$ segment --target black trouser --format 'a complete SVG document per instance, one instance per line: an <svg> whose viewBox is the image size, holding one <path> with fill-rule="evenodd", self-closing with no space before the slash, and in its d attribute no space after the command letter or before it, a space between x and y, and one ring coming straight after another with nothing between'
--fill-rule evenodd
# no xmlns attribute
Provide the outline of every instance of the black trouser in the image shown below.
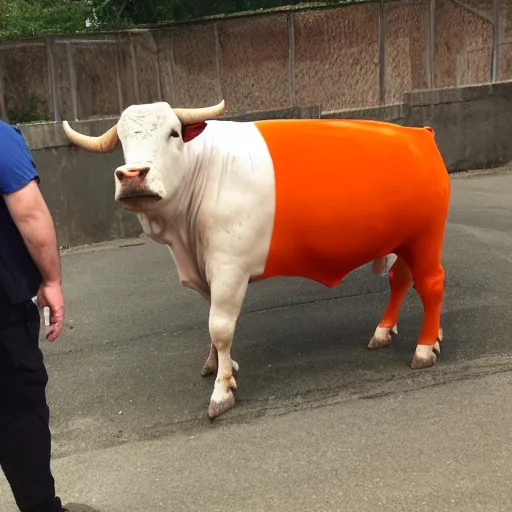
<svg viewBox="0 0 512 512"><path fill-rule="evenodd" d="M61 510L61 502L55 494L54 480L50 468L51 440L49 426L49 409L46 402L46 386L48 377L39 345L40 318L38 308L30 301L19 304L12 304L0 286L0 464L13 492L17 504L21 512L57 512Z"/></svg>

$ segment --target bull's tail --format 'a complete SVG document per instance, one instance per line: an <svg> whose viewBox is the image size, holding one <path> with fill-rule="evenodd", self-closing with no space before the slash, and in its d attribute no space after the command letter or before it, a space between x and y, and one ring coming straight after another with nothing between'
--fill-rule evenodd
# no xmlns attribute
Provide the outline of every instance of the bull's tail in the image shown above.
<svg viewBox="0 0 512 512"><path fill-rule="evenodd" d="M435 140L435 132L433 128L429 126L424 126L423 129L429 133L431 135L432 139L432 143L434 144L435 148L435 152L437 153L438 159L439 168L442 169L442 174L444 174L448 175L449 172L439 148L437 143ZM448 191L450 188L449 179L448 181Z"/></svg>

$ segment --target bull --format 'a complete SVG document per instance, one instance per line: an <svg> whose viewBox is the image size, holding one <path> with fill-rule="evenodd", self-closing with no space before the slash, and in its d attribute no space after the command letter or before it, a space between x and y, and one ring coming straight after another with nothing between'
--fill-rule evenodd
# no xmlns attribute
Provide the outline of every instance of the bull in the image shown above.
<svg viewBox="0 0 512 512"><path fill-rule="evenodd" d="M423 320L411 366L418 369L434 365L439 354L442 335L440 321L445 274L441 259L450 198L450 180L431 127L404 127L379 121L322 119L239 122L220 119L224 112L224 101L214 106L195 109L174 109L166 102L130 106L123 111L118 122L100 137L81 135L65 121L62 126L71 143L88 151L109 152L121 141L125 164L114 170L115 200L120 207L137 215L145 235L169 248L182 285L196 292L209 302L210 351L201 374L217 374L208 410L211 419L234 407L238 365L230 356L235 327L249 283L278 276L303 277L334 288L353 270L372 261L374 273L381 273L390 254L396 258L389 273L390 296L384 312L367 347L374 348L387 346L395 332L403 298L413 283L423 305Z"/></svg>

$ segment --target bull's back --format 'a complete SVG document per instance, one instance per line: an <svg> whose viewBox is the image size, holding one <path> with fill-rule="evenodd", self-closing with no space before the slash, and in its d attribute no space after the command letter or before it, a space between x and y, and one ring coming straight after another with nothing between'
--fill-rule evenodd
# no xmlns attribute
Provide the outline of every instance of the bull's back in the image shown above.
<svg viewBox="0 0 512 512"><path fill-rule="evenodd" d="M263 278L278 275L292 275L310 278L330 286L336 285L348 272L369 261L392 251L410 237L437 223L444 230L449 198L449 177L430 130L426 128L408 128L374 121L302 120L281 120L255 122L266 143L273 163L275 176L276 208L271 242Z"/></svg>

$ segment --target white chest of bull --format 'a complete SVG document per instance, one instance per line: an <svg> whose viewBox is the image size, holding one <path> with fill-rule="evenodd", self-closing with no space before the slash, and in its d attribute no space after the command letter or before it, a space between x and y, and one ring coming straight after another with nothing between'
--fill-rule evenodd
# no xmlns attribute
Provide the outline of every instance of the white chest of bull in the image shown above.
<svg viewBox="0 0 512 512"><path fill-rule="evenodd" d="M275 210L275 188L272 161L264 141L253 123L239 123L210 121L206 130L198 137L186 145L187 159L197 178L191 181L186 181L175 202L155 214L138 213L138 217L146 235L155 241L169 247L181 284L205 296L209 296L209 283L213 269L220 261L241 267L253 277L263 273L269 247Z"/></svg>
<svg viewBox="0 0 512 512"><path fill-rule="evenodd" d="M138 214L138 218L145 234L156 242L167 246L175 264L179 280L181 285L196 292L205 297L209 295L208 284L205 277L204 262L197 259L197 247L189 247L185 241L178 234L171 229L166 228L160 219L153 219L144 214Z"/></svg>

